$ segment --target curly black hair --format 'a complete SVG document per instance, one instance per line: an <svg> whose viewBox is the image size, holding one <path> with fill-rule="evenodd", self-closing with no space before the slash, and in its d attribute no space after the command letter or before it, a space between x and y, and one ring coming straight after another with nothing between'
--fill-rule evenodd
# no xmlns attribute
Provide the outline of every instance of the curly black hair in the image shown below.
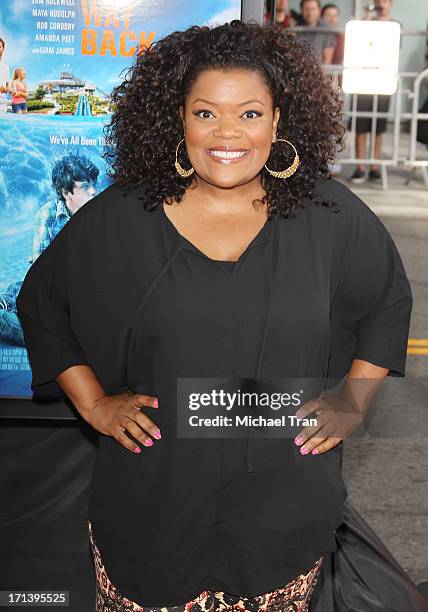
<svg viewBox="0 0 428 612"><path fill-rule="evenodd" d="M107 148L103 154L109 166L107 172L114 182L128 189L150 184L149 195L142 198L146 208L151 210L164 202L180 201L185 191L192 183L194 176L184 179L177 174L174 164L176 147L183 134L179 110L197 77L203 70L241 68L259 72L271 92L274 108L279 105L281 112L276 137L287 139L295 145L300 157L299 169L288 180L273 178L264 167L261 171L261 183L266 194L261 201L267 205L268 216L294 217L299 208L304 208L304 197L327 207L335 207L335 202L319 200L315 188L317 179L331 177L328 164L335 160L337 147L343 147L342 106L340 92L334 85L330 75L323 71L307 41L298 42L294 35L277 26L234 20L215 27L193 26L183 31L176 31L139 51L121 83L112 90L112 101L115 109L110 122L104 129ZM267 165L270 169L281 170L292 164L294 153L290 147L272 146ZM191 165L184 147L180 147L180 162L186 169Z"/></svg>

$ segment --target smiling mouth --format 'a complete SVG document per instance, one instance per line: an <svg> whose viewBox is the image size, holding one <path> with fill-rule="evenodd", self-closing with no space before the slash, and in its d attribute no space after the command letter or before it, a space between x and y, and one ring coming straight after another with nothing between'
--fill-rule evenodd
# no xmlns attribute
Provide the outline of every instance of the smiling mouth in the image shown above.
<svg viewBox="0 0 428 612"><path fill-rule="evenodd" d="M226 164L235 163L240 161L248 156L250 152L250 150L239 149L235 150L207 149L207 153L210 158L220 163Z"/></svg>

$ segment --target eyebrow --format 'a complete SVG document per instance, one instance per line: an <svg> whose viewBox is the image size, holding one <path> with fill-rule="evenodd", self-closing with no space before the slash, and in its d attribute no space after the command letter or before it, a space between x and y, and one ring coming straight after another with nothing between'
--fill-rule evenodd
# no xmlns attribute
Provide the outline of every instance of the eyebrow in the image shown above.
<svg viewBox="0 0 428 612"><path fill-rule="evenodd" d="M202 102L215 106L217 106L218 105L208 100L200 98L197 98L192 102L193 104L197 102ZM261 101L257 99L251 99L239 104L239 106L242 106L253 102L257 102L261 104L262 105L264 105L265 104Z"/></svg>

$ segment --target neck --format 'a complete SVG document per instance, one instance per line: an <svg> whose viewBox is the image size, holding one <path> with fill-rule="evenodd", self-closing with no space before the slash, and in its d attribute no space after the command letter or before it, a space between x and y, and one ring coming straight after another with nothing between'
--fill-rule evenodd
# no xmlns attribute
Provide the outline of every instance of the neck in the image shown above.
<svg viewBox="0 0 428 612"><path fill-rule="evenodd" d="M187 199L189 203L196 202L197 207L202 208L211 213L225 215L243 213L248 209L254 199L261 199L266 193L261 184L260 175L257 175L254 179L244 185L240 185L228 188L222 188L207 182L198 176L192 184L192 189L187 189L183 202ZM194 189L193 184L196 184Z"/></svg>

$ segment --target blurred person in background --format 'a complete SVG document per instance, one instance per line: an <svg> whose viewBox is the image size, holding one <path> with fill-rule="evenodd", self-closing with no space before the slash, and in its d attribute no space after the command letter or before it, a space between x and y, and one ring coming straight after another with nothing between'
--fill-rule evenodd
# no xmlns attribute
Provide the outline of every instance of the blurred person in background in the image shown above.
<svg viewBox="0 0 428 612"><path fill-rule="evenodd" d="M337 30L340 26L339 22L340 20L340 11L337 5L331 3L323 5L321 12L321 17L332 29ZM344 31L336 32L336 40L331 64L335 65L342 65L344 56L344 44L345 36ZM339 174L343 170L343 165L340 160L340 152L337 148L337 160L330 167L333 175ZM340 89L342 85L342 74L338 72L334 73L336 84Z"/></svg>
<svg viewBox="0 0 428 612"><path fill-rule="evenodd" d="M338 7L334 4L326 4L322 7L321 14L321 18L333 28L337 28L339 23L340 17L340 12Z"/></svg>
<svg viewBox="0 0 428 612"><path fill-rule="evenodd" d="M264 21L265 24L275 24L283 27L288 28L300 25L304 25L304 21L299 13L292 9L288 11L288 0L278 0L272 3L271 2L272 10L266 10ZM275 14L275 18L273 18L273 13Z"/></svg>
<svg viewBox="0 0 428 612"><path fill-rule="evenodd" d="M295 21L292 16L290 12L288 12L288 0L277 0L275 8L275 23L282 26L287 28L295 25Z"/></svg>
<svg viewBox="0 0 428 612"><path fill-rule="evenodd" d="M301 0L300 5L301 14L304 21L305 30L297 32L297 39L300 41L305 40L311 45L322 64L331 64L336 43L336 34L332 31L330 27L321 17L321 5L319 0ZM321 29L326 31L319 31Z"/></svg>
<svg viewBox="0 0 428 612"><path fill-rule="evenodd" d="M322 7L321 13L321 17L334 31L340 27L339 20L340 22L340 9L334 4L327 4ZM343 64L344 50L344 32L338 32L336 35L336 39L332 61L331 63L335 65L339 64L339 65Z"/></svg>
<svg viewBox="0 0 428 612"><path fill-rule="evenodd" d="M357 158L362 159L367 159L367 134L371 133L372 125L372 117L357 117L356 122L356 150ZM375 0L374 4L365 7L364 20L397 21L391 17L392 0ZM387 119L382 117L377 119L374 149L374 159L381 159L382 134L387 130ZM357 99L357 111L368 112L372 111L374 96L370 94L358 94ZM363 183L366 179L366 166L360 162L349 180L354 183ZM378 95L378 103L377 108L378 112L388 112L390 101L390 95ZM368 180L376 182L381 180L381 175L377 163L372 163L368 175ZM348 121L348 129L351 129L351 120Z"/></svg>

